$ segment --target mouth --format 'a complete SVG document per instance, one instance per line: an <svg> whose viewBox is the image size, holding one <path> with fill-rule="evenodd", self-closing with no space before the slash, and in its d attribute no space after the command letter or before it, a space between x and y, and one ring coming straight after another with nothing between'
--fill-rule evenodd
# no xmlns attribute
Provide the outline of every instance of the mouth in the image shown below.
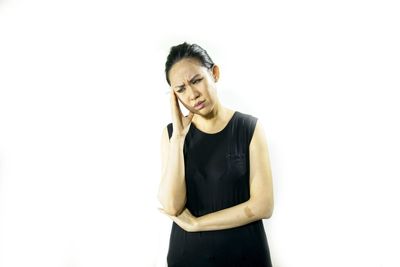
<svg viewBox="0 0 400 267"><path fill-rule="evenodd" d="M206 101L204 100L202 101L201 101L196 104L195 104L194 108L196 108L196 109L202 106L202 104Z"/></svg>

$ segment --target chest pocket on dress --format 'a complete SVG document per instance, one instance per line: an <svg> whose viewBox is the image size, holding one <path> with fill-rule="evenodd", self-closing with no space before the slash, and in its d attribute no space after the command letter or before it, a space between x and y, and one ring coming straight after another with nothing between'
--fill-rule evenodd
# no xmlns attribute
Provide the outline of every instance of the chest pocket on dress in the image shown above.
<svg viewBox="0 0 400 267"><path fill-rule="evenodd" d="M239 177L243 176L246 174L247 168L247 163L246 154L244 153L235 153L233 154L228 154L226 155L227 167L227 171L230 176Z"/></svg>

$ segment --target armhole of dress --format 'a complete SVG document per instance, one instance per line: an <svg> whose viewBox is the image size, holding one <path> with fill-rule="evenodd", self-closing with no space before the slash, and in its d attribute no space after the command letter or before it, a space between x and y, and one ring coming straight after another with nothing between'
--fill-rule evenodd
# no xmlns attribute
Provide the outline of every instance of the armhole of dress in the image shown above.
<svg viewBox="0 0 400 267"><path fill-rule="evenodd" d="M254 134L255 129L258 118L251 115L249 117L248 137L248 146L250 146L251 141Z"/></svg>
<svg viewBox="0 0 400 267"><path fill-rule="evenodd" d="M167 126L168 133L169 137L169 140L171 138L173 130L172 123L169 123Z"/></svg>

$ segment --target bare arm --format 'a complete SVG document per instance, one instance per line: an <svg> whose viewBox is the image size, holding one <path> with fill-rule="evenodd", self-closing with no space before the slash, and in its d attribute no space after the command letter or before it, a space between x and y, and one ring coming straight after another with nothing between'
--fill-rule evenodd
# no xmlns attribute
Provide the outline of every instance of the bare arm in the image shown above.
<svg viewBox="0 0 400 267"><path fill-rule="evenodd" d="M158 194L158 199L167 213L174 216L180 214L184 208L186 203L186 190L185 179L184 160L183 151L184 137L176 137L173 134L169 140L167 129L165 126L161 139L161 159L162 163L161 178Z"/></svg>
<svg viewBox="0 0 400 267"><path fill-rule="evenodd" d="M257 220L270 218L272 215L274 203L273 198L272 177L268 153L268 149L263 128L261 124L257 121L256 127L251 141L249 150L250 164L250 199L247 201L231 207L215 212L207 214L197 218L196 222L195 231L205 231L226 229L236 227L250 223Z"/></svg>
<svg viewBox="0 0 400 267"><path fill-rule="evenodd" d="M197 222L196 231L206 231L227 229L236 227L244 225L261 219L268 218L266 214L262 209L263 205L254 200L250 199L247 201L239 204L235 206L231 207L211 213L202 216L197 218Z"/></svg>
<svg viewBox="0 0 400 267"><path fill-rule="evenodd" d="M185 230L189 232L219 230L237 227L257 220L271 218L274 206L272 177L267 145L264 133L261 125L258 121L249 147L250 155L250 196L249 200L234 206L198 217L193 216L187 208L178 216L167 215L181 227Z"/></svg>

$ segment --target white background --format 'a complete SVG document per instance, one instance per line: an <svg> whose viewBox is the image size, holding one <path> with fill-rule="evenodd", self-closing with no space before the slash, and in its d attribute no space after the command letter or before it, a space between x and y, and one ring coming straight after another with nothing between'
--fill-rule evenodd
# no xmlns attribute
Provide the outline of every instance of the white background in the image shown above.
<svg viewBox="0 0 400 267"><path fill-rule="evenodd" d="M223 105L257 117L264 125L272 165L275 205L273 217L264 221L274 267L355 267L400 266L400 260L396 254L400 245L399 189L400 129L399 125L400 11L395 1L116 1L0 0L0 266L81 267L96 266L165 266L171 220L157 210L158 203L156 197L160 176L160 139L162 130L171 120L168 86L164 74L164 65L170 47L183 42L196 43L206 49L221 71L217 92Z"/></svg>

